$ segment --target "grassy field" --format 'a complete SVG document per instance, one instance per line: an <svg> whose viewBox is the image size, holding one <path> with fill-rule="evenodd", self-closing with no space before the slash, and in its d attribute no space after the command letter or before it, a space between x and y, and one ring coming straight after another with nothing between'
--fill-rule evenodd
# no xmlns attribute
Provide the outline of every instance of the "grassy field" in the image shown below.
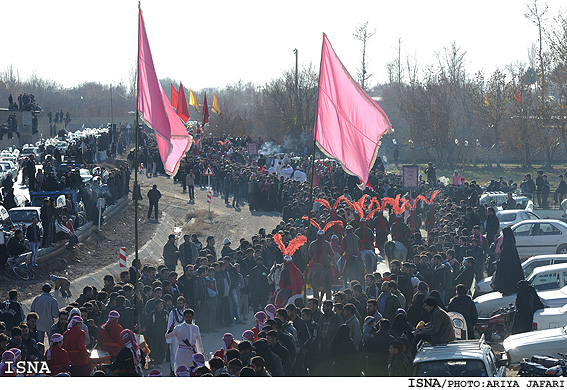
<svg viewBox="0 0 567 390"><path fill-rule="evenodd" d="M561 174L565 176L567 168L567 165L556 165L552 171L541 168L541 166L535 165L529 169L522 168L516 164L501 164L501 168L496 168L495 164L492 168L487 167L483 164L479 164L475 169L472 165L464 168L460 166L456 168L467 182L474 180L483 187L486 184L492 179L497 180L501 177L507 182L511 180L515 181L519 186L525 174L530 173L535 181L538 170L543 170L548 177L552 190L556 188L559 182L558 176ZM444 176L452 180L453 169L437 168L437 178ZM392 164L392 172L401 173L402 164L397 168ZM426 167L426 164L419 164L421 173L425 176L423 171Z"/></svg>

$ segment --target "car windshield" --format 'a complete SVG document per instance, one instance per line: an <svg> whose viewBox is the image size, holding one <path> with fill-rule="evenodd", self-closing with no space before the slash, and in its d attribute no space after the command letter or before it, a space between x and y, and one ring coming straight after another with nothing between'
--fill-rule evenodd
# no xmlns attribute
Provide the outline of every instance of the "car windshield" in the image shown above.
<svg viewBox="0 0 567 390"><path fill-rule="evenodd" d="M38 217L38 215L37 211L33 210L11 210L7 213L9 213L10 219L14 222L30 222L32 221L32 217Z"/></svg>
<svg viewBox="0 0 567 390"><path fill-rule="evenodd" d="M487 375L486 369L484 364L481 360L469 359L467 360L440 360L428 362L424 362L417 365L416 370L416 376L421 377L486 377Z"/></svg>

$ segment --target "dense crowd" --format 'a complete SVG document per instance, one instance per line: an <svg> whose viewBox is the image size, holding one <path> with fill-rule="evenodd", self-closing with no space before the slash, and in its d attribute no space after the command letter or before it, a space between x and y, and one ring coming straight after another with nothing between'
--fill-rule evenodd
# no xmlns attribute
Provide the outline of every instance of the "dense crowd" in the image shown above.
<svg viewBox="0 0 567 390"><path fill-rule="evenodd" d="M304 158L291 160L289 156L269 161L247 155L243 145L228 140L208 140L188 154L176 179L183 188L204 184L200 177L208 165L215 171L214 188L227 199L232 195L234 208L245 199L251 210L281 211L283 220L275 227L259 229L258 233L234 244L226 237L219 246L213 236L185 235L178 247L173 233L163 248L163 264L156 266L138 261L116 278L112 275L105 276L102 291L88 285L75 301L60 310L48 284L27 318L22 316L14 290L0 312L4 327L0 342L3 363L17 359L46 360L52 374L138 376L151 369L148 375L207 376L405 376L412 374L412 361L421 340L440 345L456 338L448 311L459 312L467 321L466 337L475 338L474 326L478 317L469 292L477 279L495 273L495 288L501 292L516 288L516 278L498 270L520 261L509 233L499 238L499 224L493 206L477 204L482 190L474 181L445 186L438 184L432 163L424 171L428 179L420 181L417 191L404 191L400 175L385 172L379 162L372 171L366 188L332 162L316 161L313 223L308 223L310 162ZM257 325L240 335L225 333L214 356L206 359L200 335L247 320L252 312ZM146 138L141 146L148 171L159 172L159 160L153 168L154 145ZM530 319L532 307L518 307L516 330L522 328ZM385 255L388 271L378 272L375 248ZM88 349L107 352L109 361L91 360ZM303 302L304 282L314 288L314 297ZM169 360L170 372L161 373L156 367ZM54 282L65 295L65 281ZM0 368L0 375L6 375L6 364ZM182 274L175 272L180 262ZM160 199L148 193L149 199Z"/></svg>

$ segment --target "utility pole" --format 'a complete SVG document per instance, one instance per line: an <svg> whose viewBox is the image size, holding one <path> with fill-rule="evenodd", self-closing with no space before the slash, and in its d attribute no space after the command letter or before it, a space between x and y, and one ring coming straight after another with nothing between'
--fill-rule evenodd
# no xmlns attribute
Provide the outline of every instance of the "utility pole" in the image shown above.
<svg viewBox="0 0 567 390"><path fill-rule="evenodd" d="M295 92L295 125L297 129L299 127L300 119L299 95L298 82L298 51L299 50L295 49L293 51L295 55Z"/></svg>

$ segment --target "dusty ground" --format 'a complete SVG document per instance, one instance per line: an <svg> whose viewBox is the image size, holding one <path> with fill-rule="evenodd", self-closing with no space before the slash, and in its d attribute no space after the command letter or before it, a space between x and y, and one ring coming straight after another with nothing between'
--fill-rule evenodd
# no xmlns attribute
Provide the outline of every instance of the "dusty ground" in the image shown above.
<svg viewBox="0 0 567 390"><path fill-rule="evenodd" d="M133 205L130 203L125 210L103 225L100 232L92 234L89 239L82 243L77 249L63 253L60 258L48 265L43 263L38 269L41 277L31 281L22 281L9 278L4 275L0 276L0 297L7 297L7 291L13 288L17 288L19 292L19 300L23 301L36 295L41 291L41 287L48 279L50 274L62 275L72 280L89 273L94 269L98 269L117 261L120 247L134 248L134 231L132 227L134 223L133 215L134 211ZM147 212L147 206L142 204L140 209L139 236L140 246L152 237L158 225L153 223L148 223L144 217Z"/></svg>
<svg viewBox="0 0 567 390"><path fill-rule="evenodd" d="M241 201L239 210L225 206L224 199L214 194L211 205L212 220L208 218L208 206L206 202L207 190L195 187L195 204L188 204L189 194L183 194L181 184L174 184L172 179L164 176L149 178L141 178L141 191L144 198L141 204L148 205L145 196L153 184L157 185L162 194L160 205L170 204L188 209L182 233L197 233L201 242L206 245L205 241L207 236L211 235L215 237L217 253L219 255L224 238L228 237L232 242L231 248L237 247L239 238L244 238L248 240L263 227L269 232L281 221L281 214L276 212L265 213L259 212L250 212L246 202ZM229 201L232 205L232 196ZM191 221L192 217L196 221Z"/></svg>

